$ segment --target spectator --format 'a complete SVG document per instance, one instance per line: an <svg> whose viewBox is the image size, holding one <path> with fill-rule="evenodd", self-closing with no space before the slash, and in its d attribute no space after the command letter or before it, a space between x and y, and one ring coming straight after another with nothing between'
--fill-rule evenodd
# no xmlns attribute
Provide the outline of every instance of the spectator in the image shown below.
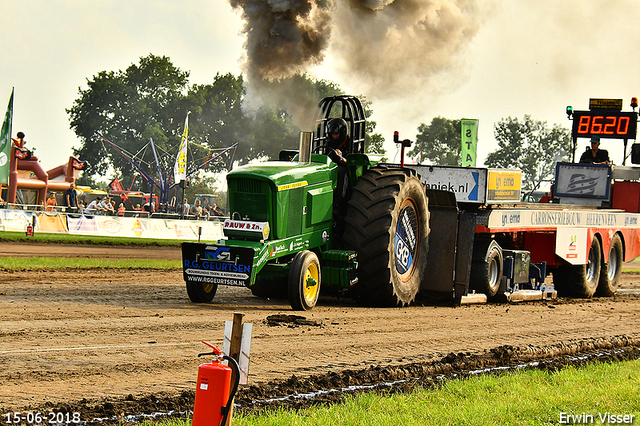
<svg viewBox="0 0 640 426"><path fill-rule="evenodd" d="M108 215L115 213L111 200L109 196L108 196L103 199L102 203L103 214Z"/></svg>
<svg viewBox="0 0 640 426"><path fill-rule="evenodd" d="M213 215L218 216L224 216L224 212L220 209L217 203L214 203L212 207L212 211Z"/></svg>
<svg viewBox="0 0 640 426"><path fill-rule="evenodd" d="M125 208L123 203L120 203L120 204L117 210L117 215L120 216L124 216L125 212Z"/></svg>
<svg viewBox="0 0 640 426"><path fill-rule="evenodd" d="M142 206L142 210L147 213L144 215L149 216L151 213L152 215L155 211L155 202L150 202L152 203L147 202Z"/></svg>
<svg viewBox="0 0 640 426"><path fill-rule="evenodd" d="M183 216L187 216L189 214L190 210L190 206L186 197L183 202L182 209L182 214Z"/></svg>
<svg viewBox="0 0 640 426"><path fill-rule="evenodd" d="M98 205L98 214L114 215L114 209L112 203L111 205L111 200L109 196L106 196Z"/></svg>
<svg viewBox="0 0 640 426"><path fill-rule="evenodd" d="M50 192L49 197L46 202L46 210L47 212L51 212L54 211L56 206L57 206L57 202L54 194Z"/></svg>
<svg viewBox="0 0 640 426"><path fill-rule="evenodd" d="M98 207L101 202L101 197L98 197L92 201L88 204L84 210L85 214L90 215L96 214L98 211Z"/></svg>
<svg viewBox="0 0 640 426"><path fill-rule="evenodd" d="M73 211L77 209L78 202L77 197L77 193L75 189L75 184L71 181L69 188L65 191L64 196L65 202L65 206Z"/></svg>
<svg viewBox="0 0 640 426"><path fill-rule="evenodd" d="M116 213L116 205L114 200L110 198L108 198L107 210L107 214L111 215L115 215Z"/></svg>
<svg viewBox="0 0 640 426"><path fill-rule="evenodd" d="M78 204L78 213L80 214L84 214L84 211L85 207L83 202L81 201L79 201Z"/></svg>
<svg viewBox="0 0 640 426"><path fill-rule="evenodd" d="M201 206L201 203L199 199L196 199L194 206L191 207L191 214L195 216L196 218L200 218L202 215L203 210Z"/></svg>

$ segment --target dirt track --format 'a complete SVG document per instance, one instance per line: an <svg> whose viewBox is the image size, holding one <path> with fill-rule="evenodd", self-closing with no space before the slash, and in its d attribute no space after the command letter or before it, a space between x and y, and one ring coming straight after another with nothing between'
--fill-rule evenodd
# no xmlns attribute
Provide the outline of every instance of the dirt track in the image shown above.
<svg viewBox="0 0 640 426"><path fill-rule="evenodd" d="M31 256L46 249L47 255L129 257L180 259L178 248L132 248L14 244L0 243L0 414L30 406L42 406L47 402L58 404L88 399L162 393L177 395L194 390L197 367L204 360L195 356L207 348L199 342L205 340L221 346L224 321L231 320L234 312L244 313L244 321L254 324L251 354L250 383L256 383L375 365L387 366L437 360L452 352L479 354L504 345L520 347L562 345L588 338L610 339L617 335L638 341L640 337L640 275L625 274L621 290L615 297L582 301L563 300L531 304L465 306L460 308L425 306L391 309L374 309L355 306L349 300L323 299L314 310L303 315L319 325L271 325L265 320L273 314L293 314L287 302L254 298L248 289L221 287L212 305L198 305L188 302L180 270L161 272L141 270L41 271L2 271L2 256L13 255Z"/></svg>

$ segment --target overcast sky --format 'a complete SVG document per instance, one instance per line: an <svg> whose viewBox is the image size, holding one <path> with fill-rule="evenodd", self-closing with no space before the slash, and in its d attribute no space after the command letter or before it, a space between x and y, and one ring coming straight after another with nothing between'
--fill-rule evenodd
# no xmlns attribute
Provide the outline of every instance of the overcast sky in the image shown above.
<svg viewBox="0 0 640 426"><path fill-rule="evenodd" d="M636 0L520 0L516 1L464 0L424 0L420 3L441 6L476 4L473 17L464 18L465 33L445 59L428 57L431 50L421 46L404 57L389 52L388 82L373 80L345 65L344 46L339 46L339 33L335 31L320 65L308 69L314 77L336 81L348 93L365 95L372 101L377 129L386 138L390 159L400 161L391 142L393 130L400 130L400 137L414 140L418 124L429 123L434 116L479 119L479 163L497 147L493 134L493 123L509 116L521 119L527 113L534 119L571 127L564 110L567 105L587 110L589 97L622 98L627 111L631 96L640 96L640 8ZM69 127L69 119L65 109L70 108L87 81L100 71L124 69L150 53L169 56L176 67L190 72L189 83L211 83L216 73L241 73L245 39L241 14L225 0L126 0L30 0L26 1L0 0L0 8L5 24L0 29L0 109L4 113L11 91L15 87L13 134L25 131L28 147L34 148L46 170L65 162L79 142ZM430 77L412 76L400 71L415 65L427 70L423 54L430 61L438 62L436 69L425 73ZM617 165L622 161L621 141L604 140L601 147L609 149ZM392 82L398 69L398 78L407 84L398 85ZM373 41L361 45L375 49L378 45ZM587 145L587 140L579 140L579 152ZM433 48L442 52L447 46ZM383 5L391 0L378 0Z"/></svg>

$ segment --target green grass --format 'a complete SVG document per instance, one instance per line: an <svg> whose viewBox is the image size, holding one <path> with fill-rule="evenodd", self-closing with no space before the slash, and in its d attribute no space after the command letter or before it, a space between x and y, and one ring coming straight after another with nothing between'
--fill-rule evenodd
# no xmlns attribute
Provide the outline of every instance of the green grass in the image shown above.
<svg viewBox="0 0 640 426"><path fill-rule="evenodd" d="M623 273L627 272L628 273L636 273L634 274L640 273L640 257L637 258L633 260L623 267ZM638 424L640 424L640 420L639 419Z"/></svg>
<svg viewBox="0 0 640 426"><path fill-rule="evenodd" d="M27 237L24 232L12 232L4 231L0 233L0 242L31 242L44 243L91 244L114 245L137 245L146 246L150 245L157 246L178 246L183 242L180 240L152 239L147 239L127 237L113 237L91 236L36 232L33 237Z"/></svg>
<svg viewBox="0 0 640 426"><path fill-rule="evenodd" d="M161 270L176 269L181 267L180 261L136 259L129 259L111 260L87 258L69 258L47 257L0 257L0 269L16 270L29 269L64 269L69 268L88 269L107 268L116 269L154 269Z"/></svg>
<svg viewBox="0 0 640 426"><path fill-rule="evenodd" d="M319 425L326 426L343 425L347 426L448 425L561 425L561 413L576 415L587 414L593 416L594 424L600 424L598 414L635 415L634 424L640 424L640 360L615 363L595 363L579 368L569 367L557 372L535 370L496 375L485 375L465 380L448 381L436 390L421 389L409 394L399 394L388 396L370 393L348 398L344 404L293 411L278 410L261 415L235 415L232 422L233 426L296 426ZM163 422L169 426L190 426L190 420Z"/></svg>

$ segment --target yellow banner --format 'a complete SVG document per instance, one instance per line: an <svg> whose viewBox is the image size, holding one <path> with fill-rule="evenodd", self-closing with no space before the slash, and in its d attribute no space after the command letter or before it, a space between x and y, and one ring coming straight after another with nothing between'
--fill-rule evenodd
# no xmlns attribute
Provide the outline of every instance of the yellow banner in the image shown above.
<svg viewBox="0 0 640 426"><path fill-rule="evenodd" d="M68 230L66 221L66 217L58 213L43 213L38 215L38 222L37 231L41 232L56 233L68 233Z"/></svg>
<svg viewBox="0 0 640 426"><path fill-rule="evenodd" d="M519 202L521 195L521 183L522 175L521 171L488 169L488 181L487 202Z"/></svg>

